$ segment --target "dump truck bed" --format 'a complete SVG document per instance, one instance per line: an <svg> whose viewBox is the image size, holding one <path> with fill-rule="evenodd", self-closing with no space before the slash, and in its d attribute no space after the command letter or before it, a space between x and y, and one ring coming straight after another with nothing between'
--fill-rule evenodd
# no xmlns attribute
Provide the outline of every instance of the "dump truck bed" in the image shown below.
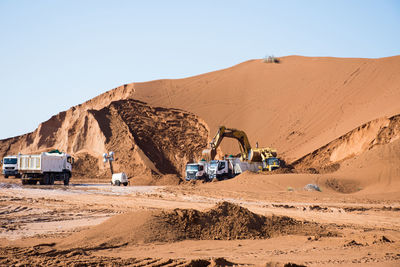
<svg viewBox="0 0 400 267"><path fill-rule="evenodd" d="M66 155L64 154L58 154L40 153L42 154L28 155L20 155L18 167L20 172L25 173L34 173L55 172L62 172L65 168L64 164Z"/></svg>

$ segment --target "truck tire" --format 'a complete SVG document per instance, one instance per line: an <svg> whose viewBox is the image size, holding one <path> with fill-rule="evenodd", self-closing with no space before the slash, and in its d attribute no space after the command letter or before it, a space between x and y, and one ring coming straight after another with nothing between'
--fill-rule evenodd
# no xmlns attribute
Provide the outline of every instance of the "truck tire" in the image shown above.
<svg viewBox="0 0 400 267"><path fill-rule="evenodd" d="M116 180L115 183L116 186L120 186L121 184L122 183L118 180Z"/></svg>
<svg viewBox="0 0 400 267"><path fill-rule="evenodd" d="M27 185L29 181L24 179L22 180L20 181L22 181L22 185Z"/></svg>
<svg viewBox="0 0 400 267"><path fill-rule="evenodd" d="M71 175L67 173L68 174L65 174L64 180L63 183L64 181L64 186L68 186L69 184L70 176Z"/></svg>
<svg viewBox="0 0 400 267"><path fill-rule="evenodd" d="M48 185L49 184L50 185L54 185L55 179L55 175L54 174L50 174L49 177Z"/></svg>
<svg viewBox="0 0 400 267"><path fill-rule="evenodd" d="M21 174L16 174L15 178L16 177L17 178L21 178Z"/></svg>
<svg viewBox="0 0 400 267"><path fill-rule="evenodd" d="M126 182L124 182L123 185L126 186L129 184Z"/></svg>
<svg viewBox="0 0 400 267"><path fill-rule="evenodd" d="M49 183L50 178L48 173L45 173L41 180L40 181L40 185L48 185Z"/></svg>
<svg viewBox="0 0 400 267"><path fill-rule="evenodd" d="M9 176L8 175L4 175L5 178L7 179Z"/></svg>

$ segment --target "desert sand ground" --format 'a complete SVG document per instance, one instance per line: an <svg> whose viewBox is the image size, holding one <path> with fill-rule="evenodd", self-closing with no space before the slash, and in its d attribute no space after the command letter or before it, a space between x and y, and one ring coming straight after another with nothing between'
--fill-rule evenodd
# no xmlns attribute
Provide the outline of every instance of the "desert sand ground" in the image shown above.
<svg viewBox="0 0 400 267"><path fill-rule="evenodd" d="M110 186L107 182L95 184L82 183L76 178L68 188L60 184L52 186L21 186L18 179L0 179L0 236L1 240L0 265L77 265L81 264L96 265L170 266L185 265L199 266L235 264L239 265L278 266L289 263L308 266L400 266L400 202L397 194L364 194L363 190L349 194L334 191L329 185L327 176L307 174L285 174L269 175L245 173L231 180L207 183L185 183L178 186L134 186L120 187ZM175 239L175 235L163 240L155 237L161 232L153 232L143 224L147 217L146 212L171 211L177 209L195 209L201 211L207 211L224 201L239 205L253 213L266 216L287 216L301 223L302 227L308 223L308 228L293 228L288 230L272 229L270 236L239 239L222 237L217 240L203 240L199 237ZM308 183L317 183L322 191L307 191L302 188ZM132 237L132 232L151 237L151 239ZM167 230L173 232L177 225L171 224ZM189 232L191 225L187 223L185 230ZM228 217L234 214L224 214Z"/></svg>

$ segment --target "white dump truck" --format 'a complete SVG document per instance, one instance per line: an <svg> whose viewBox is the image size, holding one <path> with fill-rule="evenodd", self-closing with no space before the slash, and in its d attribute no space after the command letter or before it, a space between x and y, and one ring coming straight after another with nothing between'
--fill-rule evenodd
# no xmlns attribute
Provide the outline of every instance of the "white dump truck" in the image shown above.
<svg viewBox="0 0 400 267"><path fill-rule="evenodd" d="M208 172L209 179L213 179L215 178L218 180L223 180L232 178L246 171L257 172L262 170L262 162L251 162L243 161L239 158L232 157L228 157L222 160L212 160L209 165Z"/></svg>
<svg viewBox="0 0 400 267"><path fill-rule="evenodd" d="M18 171L18 156L14 156L14 155L12 156L7 156L3 158L2 163L2 172L5 178L8 178L9 176L13 176L17 178L20 178L20 175Z"/></svg>
<svg viewBox="0 0 400 267"><path fill-rule="evenodd" d="M37 184L38 181L42 185L52 185L56 181L63 181L64 185L68 185L71 177L72 167L74 160L70 155L55 150L48 152L44 152L40 154L30 155L19 155L18 160L18 165L19 171L22 175L22 184Z"/></svg>
<svg viewBox="0 0 400 267"><path fill-rule="evenodd" d="M195 180L200 180L200 179L204 180L208 180L208 163L204 160L203 160L196 163L189 163L186 165L185 174L185 179L186 181Z"/></svg>

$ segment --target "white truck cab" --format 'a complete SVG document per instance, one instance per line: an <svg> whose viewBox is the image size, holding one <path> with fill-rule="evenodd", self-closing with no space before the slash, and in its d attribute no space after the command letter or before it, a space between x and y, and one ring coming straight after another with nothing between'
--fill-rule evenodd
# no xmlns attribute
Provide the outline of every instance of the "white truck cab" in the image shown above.
<svg viewBox="0 0 400 267"><path fill-rule="evenodd" d="M20 178L20 175L18 171L18 156L11 155L13 156L7 156L3 158L2 163L2 172L5 178L8 178L9 176L13 176L17 178Z"/></svg>
<svg viewBox="0 0 400 267"><path fill-rule="evenodd" d="M189 163L186 165L185 174L185 180L187 181L194 180L198 180L202 179L204 180L208 180L208 175L207 173L208 169L208 165L206 161L202 160L197 163Z"/></svg>
<svg viewBox="0 0 400 267"><path fill-rule="evenodd" d="M209 179L213 179L215 178L219 180L228 179L234 177L233 166L232 162L228 160L211 160L210 163L208 170Z"/></svg>

